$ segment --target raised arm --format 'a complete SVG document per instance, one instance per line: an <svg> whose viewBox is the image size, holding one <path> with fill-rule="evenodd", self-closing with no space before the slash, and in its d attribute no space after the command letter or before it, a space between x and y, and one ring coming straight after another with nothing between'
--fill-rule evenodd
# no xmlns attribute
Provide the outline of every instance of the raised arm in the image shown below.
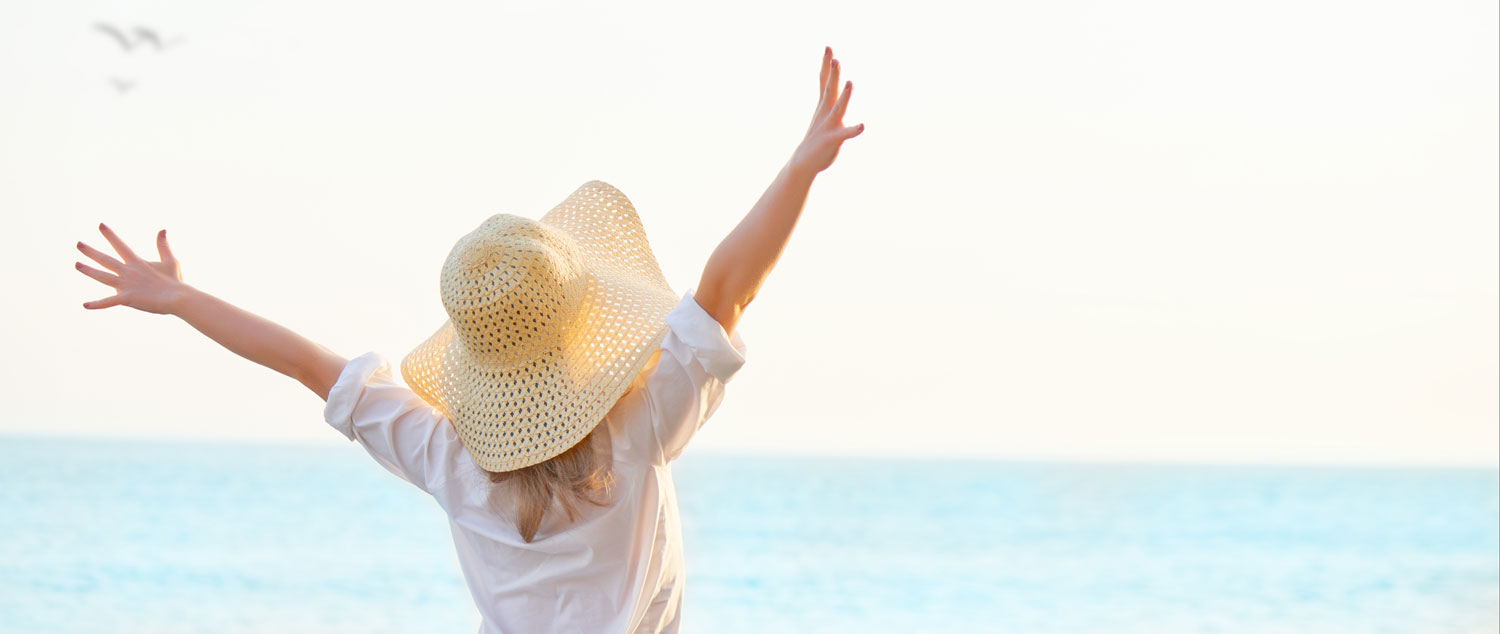
<svg viewBox="0 0 1500 634"><path fill-rule="evenodd" d="M156 314L174 314L232 352L297 380L324 399L347 363L346 359L280 325L241 309L183 282L178 261L171 252L164 230L156 235L160 261L152 262L139 257L109 228L101 223L98 228L124 261L118 260L79 241L76 248L110 271L103 271L78 262L76 268L90 277L116 289L116 295L82 304L89 310L121 305Z"/></svg>
<svg viewBox="0 0 1500 634"><path fill-rule="evenodd" d="M845 82L841 95L839 89L839 62L832 57L831 48L825 48L820 75L820 99L806 136L756 204L719 245L709 258L694 294L698 303L731 335L746 306L752 301L777 261L800 215L814 176L831 165L844 141L861 133L865 124L847 127L841 123L852 89L852 82Z"/></svg>

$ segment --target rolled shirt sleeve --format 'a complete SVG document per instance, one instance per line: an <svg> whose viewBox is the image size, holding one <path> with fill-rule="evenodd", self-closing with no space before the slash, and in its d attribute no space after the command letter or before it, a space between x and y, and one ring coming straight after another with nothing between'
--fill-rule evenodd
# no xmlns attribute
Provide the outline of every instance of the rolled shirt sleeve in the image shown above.
<svg viewBox="0 0 1500 634"><path fill-rule="evenodd" d="M658 460L665 463L676 459L696 432L717 409L722 400L726 385L744 364L746 347L738 328L732 337L726 334L721 325L699 305L691 289L684 294L679 303L666 317L668 331L661 345L662 353L655 368L645 381L644 391L652 412L652 425L660 452Z"/></svg>
<svg viewBox="0 0 1500 634"><path fill-rule="evenodd" d="M392 378L389 362L373 350L351 360L345 367L329 392L324 412L325 421L349 439L357 442L382 466L403 479L443 500L439 490L462 458L462 445L451 424L440 411L426 403L420 396Z"/></svg>

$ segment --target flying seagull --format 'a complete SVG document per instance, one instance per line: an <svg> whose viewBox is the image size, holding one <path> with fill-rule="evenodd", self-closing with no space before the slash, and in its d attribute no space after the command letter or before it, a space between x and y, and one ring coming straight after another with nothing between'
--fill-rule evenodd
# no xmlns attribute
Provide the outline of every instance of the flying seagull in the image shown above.
<svg viewBox="0 0 1500 634"><path fill-rule="evenodd" d="M157 32L153 29L137 25L130 34L111 24L103 22L96 22L94 26L96 30L111 38L127 53L132 52L136 46L143 42L149 44L159 52L175 46L183 41L181 37L163 40Z"/></svg>
<svg viewBox="0 0 1500 634"><path fill-rule="evenodd" d="M127 92L134 87L135 82L116 77L110 77L109 80L112 86L121 94Z"/></svg>

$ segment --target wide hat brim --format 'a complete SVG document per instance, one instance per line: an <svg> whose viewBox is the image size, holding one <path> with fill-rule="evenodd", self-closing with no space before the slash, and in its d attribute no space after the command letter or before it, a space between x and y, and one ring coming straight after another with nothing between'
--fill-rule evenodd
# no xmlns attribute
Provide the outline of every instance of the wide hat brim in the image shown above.
<svg viewBox="0 0 1500 634"><path fill-rule="evenodd" d="M538 221L561 230L575 241L586 263L578 316L561 336L561 345L519 363L504 363L469 353L451 318L401 360L401 373L411 389L450 419L469 454L482 469L498 473L535 465L562 453L584 438L603 419L659 347L667 331L665 318L678 302L654 256L635 208L622 192L601 180L587 181Z"/></svg>

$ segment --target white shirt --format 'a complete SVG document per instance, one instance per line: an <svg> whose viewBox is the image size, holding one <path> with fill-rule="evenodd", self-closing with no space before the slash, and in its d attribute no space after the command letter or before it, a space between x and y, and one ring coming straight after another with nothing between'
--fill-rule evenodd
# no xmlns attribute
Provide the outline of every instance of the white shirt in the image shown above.
<svg viewBox="0 0 1500 634"><path fill-rule="evenodd" d="M545 632L626 633L677 632L684 586L682 539L670 464L721 402L726 384L744 363L745 346L737 330L732 339L697 302L690 288L666 318L669 330L661 344L661 355L640 389L628 390L602 420L611 440L616 497L609 507L582 506L583 516L570 525L556 504L546 513L532 543L523 542L509 514L508 500L486 501L492 486L465 450L449 420L404 385L393 380L387 359L370 351L348 362L328 394L324 420L361 446L385 468L432 495L447 514L463 574L482 617L481 634L527 634Z"/></svg>

